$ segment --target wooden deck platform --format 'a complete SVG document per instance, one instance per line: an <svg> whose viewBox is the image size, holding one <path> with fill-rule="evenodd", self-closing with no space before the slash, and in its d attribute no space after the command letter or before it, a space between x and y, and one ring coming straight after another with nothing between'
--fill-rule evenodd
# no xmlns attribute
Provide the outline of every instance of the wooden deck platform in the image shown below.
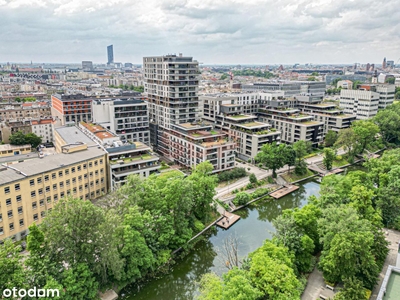
<svg viewBox="0 0 400 300"><path fill-rule="evenodd" d="M227 229L235 223L240 219L240 216L235 214L233 214L229 212L225 212L224 215L224 216L221 220L216 223L219 227L226 229Z"/></svg>
<svg viewBox="0 0 400 300"><path fill-rule="evenodd" d="M289 194L298 189L299 189L299 187L295 185L288 185L290 186L283 187L283 188L276 191L270 194L273 198L278 199L284 196Z"/></svg>
<svg viewBox="0 0 400 300"><path fill-rule="evenodd" d="M322 177L326 176L340 173L344 172L344 169L336 169L334 170L329 172L325 174L320 174L321 178Z"/></svg>

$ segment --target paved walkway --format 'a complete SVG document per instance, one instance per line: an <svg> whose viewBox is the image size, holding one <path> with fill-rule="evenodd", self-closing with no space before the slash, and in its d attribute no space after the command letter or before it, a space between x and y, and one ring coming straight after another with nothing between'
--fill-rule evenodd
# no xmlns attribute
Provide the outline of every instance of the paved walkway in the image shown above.
<svg viewBox="0 0 400 300"><path fill-rule="evenodd" d="M308 279L306 288L303 293L301 297L301 300L314 300L319 299L320 294L329 297L333 296L333 292L325 287L325 283L323 279L322 272L317 269L317 267L315 267L313 271L310 275Z"/></svg>

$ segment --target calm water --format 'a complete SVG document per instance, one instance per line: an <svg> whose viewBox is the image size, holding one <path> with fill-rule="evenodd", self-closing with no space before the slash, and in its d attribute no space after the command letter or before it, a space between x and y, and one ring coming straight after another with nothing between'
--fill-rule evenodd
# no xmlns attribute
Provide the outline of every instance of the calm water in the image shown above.
<svg viewBox="0 0 400 300"><path fill-rule="evenodd" d="M175 264L170 273L158 279L153 280L141 287L139 292L137 286L133 286L124 290L121 294L127 294L121 299L130 300L153 300L194 299L198 293L197 284L203 274L210 272L221 274L227 271L219 253L225 239L231 235L236 235L239 241L239 256L242 258L262 245L263 241L270 238L274 228L271 222L276 217L281 214L282 210L303 206L307 204L308 197L312 195L319 195L319 184L313 181L308 181L301 184L299 190L278 200L269 202L263 201L259 201L253 206L248 207L236 212L242 217L237 223L228 230L218 228L216 233L210 234L208 239L198 242L188 255L180 261Z"/></svg>

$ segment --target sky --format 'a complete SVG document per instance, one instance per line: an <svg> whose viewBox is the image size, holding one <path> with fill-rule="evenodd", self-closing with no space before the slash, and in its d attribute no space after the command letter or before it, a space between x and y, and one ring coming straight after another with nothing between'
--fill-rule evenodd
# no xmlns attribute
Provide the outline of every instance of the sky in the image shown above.
<svg viewBox="0 0 400 300"><path fill-rule="evenodd" d="M114 61L119 62L142 63L143 56L150 56L182 53L206 64L278 64L311 63L315 64L364 63L382 63L384 57L395 62L400 58L400 0L191 0L0 0L0 62L52 62L71 63L89 59L95 63L107 63L107 45L114 44Z"/></svg>

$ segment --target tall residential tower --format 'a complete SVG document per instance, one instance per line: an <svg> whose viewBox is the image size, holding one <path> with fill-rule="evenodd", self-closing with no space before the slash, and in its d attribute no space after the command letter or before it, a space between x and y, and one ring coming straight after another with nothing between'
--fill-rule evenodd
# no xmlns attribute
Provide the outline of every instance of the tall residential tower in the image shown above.
<svg viewBox="0 0 400 300"><path fill-rule="evenodd" d="M113 45L109 45L108 47L107 45L107 52L108 60L107 64L109 65L114 63Z"/></svg>

